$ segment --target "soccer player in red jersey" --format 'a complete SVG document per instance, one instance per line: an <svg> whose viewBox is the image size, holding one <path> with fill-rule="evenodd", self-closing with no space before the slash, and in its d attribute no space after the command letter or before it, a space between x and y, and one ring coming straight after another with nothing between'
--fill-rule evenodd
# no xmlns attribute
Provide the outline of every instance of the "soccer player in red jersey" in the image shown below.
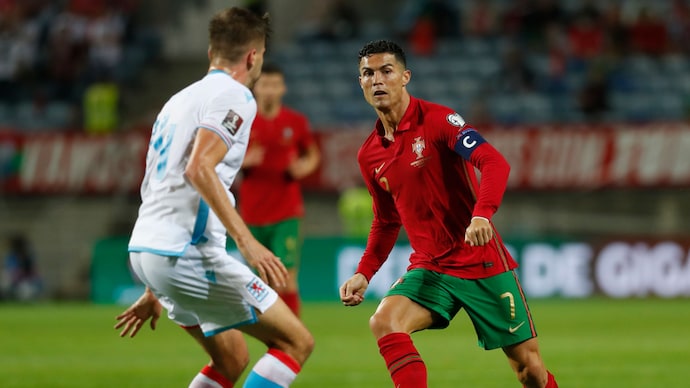
<svg viewBox="0 0 690 388"><path fill-rule="evenodd" d="M320 161L320 152L310 131L308 120L304 115L283 105L282 100L287 90L283 72L277 65L267 63L263 67L261 76L254 86L253 90L259 110L252 126L247 153L243 162L243 177L239 189L239 211L255 237L279 257L288 270L288 280L285 287L277 289L281 297L295 314L299 316L300 302L298 287L298 272L301 242L300 226L304 211L300 180L316 170Z"/></svg>
<svg viewBox="0 0 690 388"><path fill-rule="evenodd" d="M427 370L409 335L413 332L447 327L459 310L464 308L475 328L480 345L487 349L502 348L519 380L525 387L556 388L558 384L541 359L534 322L514 269L518 266L505 248L491 221L502 199L509 174L509 166L503 156L457 113L447 107L411 97L406 88L411 78L403 50L393 41L375 41L364 46L359 54L359 81L365 98L379 116L374 130L365 141L358 154L360 169L374 203L374 216L365 251L355 274L340 287L340 297L345 306L359 305L371 279L387 258L397 238L401 226L405 227L413 250L407 272L394 284L380 303L369 323L396 388L427 388ZM475 174L475 167L481 174L481 185Z"/></svg>

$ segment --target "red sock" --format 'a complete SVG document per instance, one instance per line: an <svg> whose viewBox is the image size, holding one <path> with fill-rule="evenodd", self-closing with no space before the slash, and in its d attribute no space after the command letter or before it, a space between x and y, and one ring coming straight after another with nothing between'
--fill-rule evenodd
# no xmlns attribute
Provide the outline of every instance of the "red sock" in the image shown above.
<svg viewBox="0 0 690 388"><path fill-rule="evenodd" d="M548 375L548 379L545 388L558 388L558 385L554 377L551 373L547 371Z"/></svg>
<svg viewBox="0 0 690 388"><path fill-rule="evenodd" d="M545 388L558 388L558 386L553 375L548 371L547 372L547 382L545 386Z"/></svg>
<svg viewBox="0 0 690 388"><path fill-rule="evenodd" d="M405 333L392 333L383 337L378 340L378 346L385 361L390 374L396 388L427 388L427 371L424 363L413 343L409 335Z"/></svg>
<svg viewBox="0 0 690 388"><path fill-rule="evenodd" d="M205 376L209 379L212 380L224 388L233 388L233 383L231 382L222 375L219 372L207 365L200 370L199 374Z"/></svg>
<svg viewBox="0 0 690 388"><path fill-rule="evenodd" d="M285 293L280 293L280 297L298 318L300 315L300 301L298 292L289 292Z"/></svg>

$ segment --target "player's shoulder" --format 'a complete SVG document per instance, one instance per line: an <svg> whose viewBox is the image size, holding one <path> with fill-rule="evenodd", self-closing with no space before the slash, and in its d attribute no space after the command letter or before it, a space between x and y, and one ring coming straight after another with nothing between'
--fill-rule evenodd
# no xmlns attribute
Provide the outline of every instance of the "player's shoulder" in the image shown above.
<svg viewBox="0 0 690 388"><path fill-rule="evenodd" d="M450 107L437 103L423 100L419 100L420 108L425 126L429 126L433 128L463 128L467 124L464 118L457 111Z"/></svg>

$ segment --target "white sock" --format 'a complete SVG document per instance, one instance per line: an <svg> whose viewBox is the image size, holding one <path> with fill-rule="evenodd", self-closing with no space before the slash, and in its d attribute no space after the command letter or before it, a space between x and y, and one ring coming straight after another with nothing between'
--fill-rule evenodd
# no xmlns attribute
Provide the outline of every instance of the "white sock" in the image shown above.
<svg viewBox="0 0 690 388"><path fill-rule="evenodd" d="M300 368L296 361L286 354L274 349L270 349L255 365L245 381L244 388L274 388L279 387L284 388L288 388L295 379Z"/></svg>
<svg viewBox="0 0 690 388"><path fill-rule="evenodd" d="M189 388L222 388L222 385L206 376L200 373L198 373L189 385Z"/></svg>
<svg viewBox="0 0 690 388"><path fill-rule="evenodd" d="M189 384L189 388L226 388L231 387L234 385L224 377L218 372L214 370L207 365L199 372Z"/></svg>

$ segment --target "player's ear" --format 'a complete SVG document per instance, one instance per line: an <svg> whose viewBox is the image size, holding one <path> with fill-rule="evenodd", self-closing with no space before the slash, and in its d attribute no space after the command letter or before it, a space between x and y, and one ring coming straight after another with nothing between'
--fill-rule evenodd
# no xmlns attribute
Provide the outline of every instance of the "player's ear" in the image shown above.
<svg viewBox="0 0 690 388"><path fill-rule="evenodd" d="M246 66L248 70L252 69L256 63L257 50L256 48L252 48L247 54L246 61Z"/></svg>
<svg viewBox="0 0 690 388"><path fill-rule="evenodd" d="M404 71L402 77L402 85L405 86L410 82L411 78L411 71L408 69Z"/></svg>

